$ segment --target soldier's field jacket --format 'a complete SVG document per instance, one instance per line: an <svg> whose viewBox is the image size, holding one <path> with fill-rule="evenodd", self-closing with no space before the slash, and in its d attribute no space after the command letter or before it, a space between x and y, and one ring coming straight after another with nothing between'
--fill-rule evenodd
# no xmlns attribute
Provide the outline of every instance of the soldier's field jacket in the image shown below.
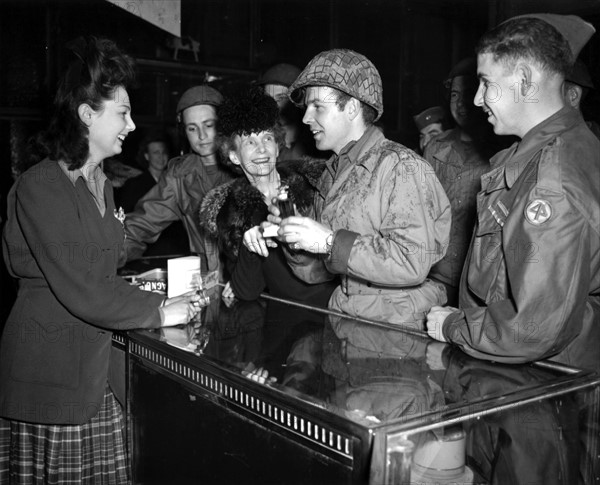
<svg viewBox="0 0 600 485"><path fill-rule="evenodd" d="M331 158L319 182L314 205L315 219L335 230L331 255L316 257L307 253L291 254L289 261L296 274L305 281L315 282L341 274L341 284L334 291L329 304L330 308L363 318L422 327L425 315L432 305L439 305L445 302L445 290L442 285L426 279L432 265L441 259L447 247L451 220L449 201L432 168L426 161L404 146L386 139L377 128L371 126L358 141L350 143L339 155Z"/></svg>
<svg viewBox="0 0 600 485"><path fill-rule="evenodd" d="M126 235L125 246L126 255L121 264L141 257L148 244L154 243L163 231L174 221L181 220L187 233L191 252L201 256L203 267L211 271L219 266L219 256L216 242L207 236L199 225L197 219L198 210L204 195L213 188L233 178L231 172L219 165L215 178L210 177L198 154L191 153L171 160L166 171L155 186L138 202L134 211L125 218L125 231Z"/></svg>
<svg viewBox="0 0 600 485"><path fill-rule="evenodd" d="M443 327L444 336L470 354L485 359L513 363L550 358L563 363L600 370L600 208L600 143L586 126L579 113L565 107L528 132L520 142L491 159L493 170L482 177L482 190L478 195L478 221L463 272L460 288L460 311L447 317Z"/></svg>

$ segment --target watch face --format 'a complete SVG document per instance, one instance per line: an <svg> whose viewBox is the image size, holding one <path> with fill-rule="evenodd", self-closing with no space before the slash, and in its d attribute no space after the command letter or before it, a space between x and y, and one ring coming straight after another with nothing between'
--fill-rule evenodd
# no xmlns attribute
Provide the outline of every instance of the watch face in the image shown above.
<svg viewBox="0 0 600 485"><path fill-rule="evenodd" d="M333 241L333 237L334 233L332 232L327 236L326 241L325 252L330 255L332 248Z"/></svg>

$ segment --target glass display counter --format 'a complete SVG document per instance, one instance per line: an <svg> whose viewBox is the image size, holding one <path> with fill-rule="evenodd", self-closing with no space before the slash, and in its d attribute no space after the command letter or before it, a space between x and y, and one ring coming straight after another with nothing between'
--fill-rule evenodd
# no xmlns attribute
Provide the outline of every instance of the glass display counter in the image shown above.
<svg viewBox="0 0 600 485"><path fill-rule="evenodd" d="M599 377L594 374L546 362L528 365L504 365L473 359L452 346L434 341L414 330L406 332L384 323L368 323L270 299L251 302L223 301L215 288L209 306L203 309L197 321L183 328L130 332L126 340L128 365L128 425L134 483L155 484L375 484L556 484L599 483Z"/></svg>

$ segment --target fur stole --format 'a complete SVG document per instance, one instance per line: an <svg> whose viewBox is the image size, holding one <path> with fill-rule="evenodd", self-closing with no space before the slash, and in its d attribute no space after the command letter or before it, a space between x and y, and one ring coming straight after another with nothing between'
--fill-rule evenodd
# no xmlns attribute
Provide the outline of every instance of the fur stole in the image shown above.
<svg viewBox="0 0 600 485"><path fill-rule="evenodd" d="M262 194L253 186L244 175L213 189L204 197L199 212L199 222L201 227L218 240L219 248L230 259L237 259L239 248L246 230L265 221L268 214L267 206L264 202ZM300 214L306 215L312 207L316 185L325 167L325 161L306 158L298 160L287 160L277 164L277 170L280 176L281 184L289 186L289 196Z"/></svg>

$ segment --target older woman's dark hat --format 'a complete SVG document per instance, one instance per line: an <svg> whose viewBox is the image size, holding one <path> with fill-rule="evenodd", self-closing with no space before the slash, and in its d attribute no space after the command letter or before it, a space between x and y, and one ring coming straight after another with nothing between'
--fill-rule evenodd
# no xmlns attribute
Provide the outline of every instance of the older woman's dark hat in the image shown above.
<svg viewBox="0 0 600 485"><path fill-rule="evenodd" d="M222 104L218 107L219 129L219 135L227 137L234 135L245 135L273 129L278 122L279 116L279 110L275 100L263 92L263 90L256 86L252 86L225 98Z"/></svg>

